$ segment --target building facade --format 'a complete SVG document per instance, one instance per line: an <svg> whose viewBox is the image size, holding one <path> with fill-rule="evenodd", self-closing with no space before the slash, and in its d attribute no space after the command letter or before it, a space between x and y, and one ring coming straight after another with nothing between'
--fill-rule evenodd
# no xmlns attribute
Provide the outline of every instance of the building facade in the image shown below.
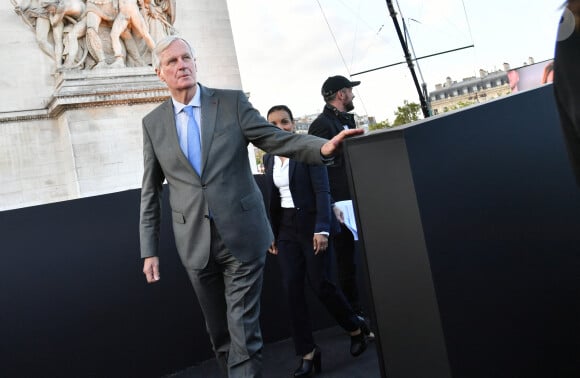
<svg viewBox="0 0 580 378"><path fill-rule="evenodd" d="M461 82L453 81L449 76L444 84L436 84L435 90L429 93L429 98L431 110L433 115L439 114L473 104L484 102L502 96L510 94L511 91L507 74L509 70L509 64L504 63L504 69L492 72L487 72L481 68L479 77L472 77L464 78Z"/></svg>

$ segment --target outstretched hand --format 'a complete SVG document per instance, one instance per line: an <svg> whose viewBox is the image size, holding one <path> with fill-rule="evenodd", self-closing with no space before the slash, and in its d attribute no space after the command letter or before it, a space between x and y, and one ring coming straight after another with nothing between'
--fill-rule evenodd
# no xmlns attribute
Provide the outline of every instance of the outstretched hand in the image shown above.
<svg viewBox="0 0 580 378"><path fill-rule="evenodd" d="M344 139L354 136L361 135L364 133L364 129L345 129L331 139L321 147L321 154L325 157L330 157L336 154L340 147Z"/></svg>

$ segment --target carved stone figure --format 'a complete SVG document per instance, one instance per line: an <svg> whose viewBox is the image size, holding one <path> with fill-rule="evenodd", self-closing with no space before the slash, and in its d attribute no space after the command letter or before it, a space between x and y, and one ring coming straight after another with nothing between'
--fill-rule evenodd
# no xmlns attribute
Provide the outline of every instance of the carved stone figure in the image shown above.
<svg viewBox="0 0 580 378"><path fill-rule="evenodd" d="M141 10L144 18L149 26L149 32L155 42L157 42L169 35L172 35L177 33L173 25L175 21L175 0L143 0L144 5Z"/></svg>
<svg viewBox="0 0 580 378"><path fill-rule="evenodd" d="M155 43L150 35L146 23L141 14L136 0L119 0L119 6L118 13L113 23L111 34L112 45L115 56L115 60L112 65L115 67L124 67L125 65L120 40L119 38L123 36L123 33L128 31L128 27L131 26L131 30L135 31L143 38L150 50L154 50ZM133 37L129 34L124 38L126 42ZM139 0L139 4L143 4L143 0Z"/></svg>
<svg viewBox="0 0 580 378"><path fill-rule="evenodd" d="M100 68L135 66L143 66L150 63L148 58L146 63L143 57L150 58L150 52L154 47L156 42L167 35L176 33L173 24L175 17L175 0L20 0L11 0L15 11L29 27L34 30L37 42L42 51L54 59L57 70Z"/></svg>
<svg viewBox="0 0 580 378"><path fill-rule="evenodd" d="M19 4L14 0L10 0L14 6L15 12L20 15L24 22L35 31L36 40L39 46L44 53L53 58L54 58L54 46L49 41L49 34L51 30L50 22L48 18L48 13L46 9L42 7L39 0L23 0L21 4Z"/></svg>
<svg viewBox="0 0 580 378"><path fill-rule="evenodd" d="M107 67L106 57L101 39L99 35L99 28L102 22L113 23L118 11L118 0L87 0L87 29L86 33L87 45L91 54L98 64L94 68L103 68Z"/></svg>
<svg viewBox="0 0 580 378"><path fill-rule="evenodd" d="M52 34L54 42L54 55L57 69L61 69L63 61L64 43L63 39L65 24L65 16L67 21L73 24L77 24L80 19L85 15L85 3L80 0L51 0L43 2L43 7L48 11L49 19L52 29Z"/></svg>
<svg viewBox="0 0 580 378"><path fill-rule="evenodd" d="M84 38L86 36L87 22L86 12L76 23L68 26L66 35L63 39L65 47L63 54L65 58L64 63L62 68L67 69L73 69L82 66L85 62L88 52L88 47ZM79 39L83 38L80 43L84 46L82 56L79 56Z"/></svg>

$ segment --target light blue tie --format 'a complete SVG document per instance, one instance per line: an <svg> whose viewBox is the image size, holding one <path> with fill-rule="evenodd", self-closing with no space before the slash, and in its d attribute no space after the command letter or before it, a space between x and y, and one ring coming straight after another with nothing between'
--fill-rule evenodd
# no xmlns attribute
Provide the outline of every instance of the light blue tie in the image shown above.
<svg viewBox="0 0 580 378"><path fill-rule="evenodd" d="M197 122L193 113L193 106L186 106L184 109L188 116L187 135L187 145L188 159L195 171L201 176L201 151L200 130L197 124Z"/></svg>

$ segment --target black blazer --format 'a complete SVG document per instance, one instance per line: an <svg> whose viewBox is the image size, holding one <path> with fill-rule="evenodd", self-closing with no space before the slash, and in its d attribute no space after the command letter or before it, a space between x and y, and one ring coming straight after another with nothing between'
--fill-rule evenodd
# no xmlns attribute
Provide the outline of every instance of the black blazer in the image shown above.
<svg viewBox="0 0 580 378"><path fill-rule="evenodd" d="M331 199L327 171L325 166L304 164L290 159L289 164L289 177L290 189L295 208L297 213L299 232L310 239L314 233L323 232L335 233L340 232L340 226L331 208ZM278 240L281 215L281 204L279 191L273 181L274 155L266 154L263 158L266 181L266 193L265 198L272 227L276 240Z"/></svg>

